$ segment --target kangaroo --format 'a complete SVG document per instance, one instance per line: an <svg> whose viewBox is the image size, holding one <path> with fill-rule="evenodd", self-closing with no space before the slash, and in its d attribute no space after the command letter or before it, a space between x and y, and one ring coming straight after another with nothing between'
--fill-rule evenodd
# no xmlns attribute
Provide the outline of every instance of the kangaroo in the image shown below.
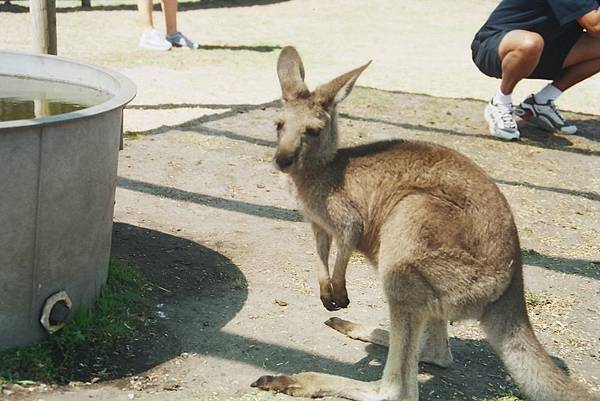
<svg viewBox="0 0 600 401"><path fill-rule="evenodd" d="M390 346L382 378L375 382L363 382L316 372L261 377L251 386L301 397L336 396L358 401L418 401L417 373L419 360L445 367L450 365L452 358L448 343L447 322L465 319L478 319L489 341L524 394L534 401L567 401L600 400L562 372L552 361L535 336L528 317L524 296L522 262L518 234L508 203L491 178L479 167L460 153L433 143L415 141L393 140L339 149L336 106L349 95L357 79L370 62L310 91L304 81L304 68L298 52L292 47L285 47L279 56L277 70L282 90L283 110L276 124L278 146L273 160L281 171L288 174L303 214L312 226L319 256L318 278L322 303L330 311L349 305L345 279L346 267L354 249L363 253L376 268L389 306L390 332L372 331L358 324L334 318L325 323L350 337ZM338 250L331 276L327 264L333 240Z"/></svg>

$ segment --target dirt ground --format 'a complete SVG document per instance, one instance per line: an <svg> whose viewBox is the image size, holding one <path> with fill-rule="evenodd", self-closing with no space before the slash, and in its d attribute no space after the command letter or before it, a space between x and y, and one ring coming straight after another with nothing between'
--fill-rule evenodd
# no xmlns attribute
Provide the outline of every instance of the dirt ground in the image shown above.
<svg viewBox="0 0 600 401"><path fill-rule="evenodd" d="M248 387L261 374L321 371L367 381L380 378L386 350L346 338L322 324L331 316L386 326L386 307L374 273L360 256L353 257L348 275L349 309L328 313L320 303L313 266L316 259L311 231L302 220L280 174L270 165L275 146L273 120L278 108L275 62L280 46L296 42L305 59L309 84L319 83L372 57L375 61L341 109L340 126L344 146L390 138L418 139L438 142L467 154L494 177L511 205L519 228L526 265L526 286L537 296L531 307L532 320L542 344L571 375L600 391L600 125L597 77L565 99L569 117L581 128L577 136L552 135L523 125L523 141L508 144L489 137L482 115L483 100L494 86L460 61L450 61L440 75L430 71L432 60L421 50L432 43L441 48L439 33L424 37L419 30L432 23L424 16L435 1L392 3L375 0L370 9L379 31L351 29L339 19L360 21L366 11L357 1L212 1L183 4L179 22L208 46L195 52L180 49L159 54L136 49L135 10L131 5L110 5L91 12L63 10L58 15L64 55L107 65L134 79L140 94L125 111L126 148L121 152L113 240L113 257L139 268L152 285L152 328L140 338L131 338L119 370L105 373L112 380L58 387L37 386L0 396L0 400L232 400L289 400L287 396L262 393ZM455 364L447 370L421 365L421 400L500 400L514 392L511 383L474 323L453 324L450 331ZM458 49L494 2L461 0L458 4L473 11L460 14L464 24L448 31L446 47ZM1 12L0 25L13 27L0 48L27 48L27 13ZM448 28L457 11L444 4L435 23ZM400 55L423 68L408 71L398 62ZM396 27L389 16L391 6L404 26ZM72 37L86 26L94 35ZM300 11L307 15L301 26Z"/></svg>

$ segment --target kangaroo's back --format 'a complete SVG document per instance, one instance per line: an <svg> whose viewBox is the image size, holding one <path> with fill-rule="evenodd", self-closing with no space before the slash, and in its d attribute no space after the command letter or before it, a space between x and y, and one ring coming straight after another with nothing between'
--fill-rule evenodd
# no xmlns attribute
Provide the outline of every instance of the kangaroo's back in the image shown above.
<svg viewBox="0 0 600 401"><path fill-rule="evenodd" d="M324 168L317 171L309 171L295 179L300 203L308 214L322 212L321 205L329 203L350 203L360 215L362 222L362 239L358 248L374 260L379 250L380 230L399 204L409 197L419 196L432 199L445 208L452 224L443 226L443 231L438 232L439 237L451 235L458 238L451 239L469 252L484 260L498 259L498 252L503 253L502 261L509 256L505 247L497 247L498 242L508 245L509 253L519 250L515 225L507 202L492 179L479 167L465 156L449 148L428 142L392 140L339 149L334 159Z"/></svg>

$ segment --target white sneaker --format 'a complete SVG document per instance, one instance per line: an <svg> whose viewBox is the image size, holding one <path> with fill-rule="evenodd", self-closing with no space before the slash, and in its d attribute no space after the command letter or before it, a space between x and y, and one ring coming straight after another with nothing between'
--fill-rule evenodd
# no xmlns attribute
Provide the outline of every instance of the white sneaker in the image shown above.
<svg viewBox="0 0 600 401"><path fill-rule="evenodd" d="M564 119L556 107L553 101L551 100L544 104L538 103L535 99L534 95L531 95L518 106L515 109L516 114L521 118L543 129L550 131L557 131L566 134L575 134L577 131L577 127Z"/></svg>
<svg viewBox="0 0 600 401"><path fill-rule="evenodd" d="M516 123L512 105L510 104L495 104L491 100L487 105L484 112L484 116L489 125L489 129L492 136L505 140L517 140L521 137Z"/></svg>
<svg viewBox="0 0 600 401"><path fill-rule="evenodd" d="M163 51L167 51L171 49L172 45L169 41L167 41L162 33L156 29L150 29L144 31L140 39L139 44L142 47L149 49Z"/></svg>
<svg viewBox="0 0 600 401"><path fill-rule="evenodd" d="M185 47L191 49L198 49L199 45L191 40L180 32L176 32L176 33L167 36L166 39L168 41L174 46L177 47Z"/></svg>

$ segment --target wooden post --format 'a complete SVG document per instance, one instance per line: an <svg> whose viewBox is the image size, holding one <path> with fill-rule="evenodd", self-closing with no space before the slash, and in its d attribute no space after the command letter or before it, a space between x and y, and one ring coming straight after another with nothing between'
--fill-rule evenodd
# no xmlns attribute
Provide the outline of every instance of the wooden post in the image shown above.
<svg viewBox="0 0 600 401"><path fill-rule="evenodd" d="M56 18L56 0L30 0L30 13L32 18L33 46L33 52L57 55Z"/></svg>
<svg viewBox="0 0 600 401"><path fill-rule="evenodd" d="M50 115L50 111L49 104L48 100L44 97L40 98L34 99L34 112L35 118L46 117Z"/></svg>
<svg viewBox="0 0 600 401"><path fill-rule="evenodd" d="M91 8L91 0L81 0L82 8Z"/></svg>

